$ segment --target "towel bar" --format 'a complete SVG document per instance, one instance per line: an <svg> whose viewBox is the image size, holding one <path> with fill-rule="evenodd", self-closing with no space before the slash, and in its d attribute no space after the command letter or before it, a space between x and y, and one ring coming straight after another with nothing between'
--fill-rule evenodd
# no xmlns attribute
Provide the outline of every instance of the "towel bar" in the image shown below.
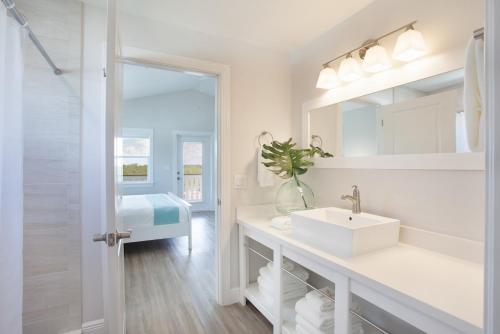
<svg viewBox="0 0 500 334"><path fill-rule="evenodd" d="M308 283L289 271L283 268L280 268L281 270L290 275L313 290L316 291L331 301L335 302L335 298L332 297ZM391 334L384 330L354 310L350 309L350 313L379 331L384 334ZM245 243L244 245L248 250L264 259L271 263L275 262L270 259Z"/></svg>

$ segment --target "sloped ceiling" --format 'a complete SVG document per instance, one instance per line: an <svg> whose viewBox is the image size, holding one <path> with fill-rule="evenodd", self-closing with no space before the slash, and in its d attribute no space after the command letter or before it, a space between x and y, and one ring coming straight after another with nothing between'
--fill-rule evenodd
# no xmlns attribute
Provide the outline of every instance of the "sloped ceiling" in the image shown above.
<svg viewBox="0 0 500 334"><path fill-rule="evenodd" d="M207 34L239 40L256 46L289 52L304 45L335 26L372 2L374 0L140 0L119 0L119 9L126 13L162 22ZM105 1L101 0L85 0L85 2L102 6Z"/></svg>

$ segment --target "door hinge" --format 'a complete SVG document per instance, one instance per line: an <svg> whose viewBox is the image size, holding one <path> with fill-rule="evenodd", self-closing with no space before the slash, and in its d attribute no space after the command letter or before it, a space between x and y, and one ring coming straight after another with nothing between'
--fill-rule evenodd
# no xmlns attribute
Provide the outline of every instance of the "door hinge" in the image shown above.
<svg viewBox="0 0 500 334"><path fill-rule="evenodd" d="M221 200L219 197L217 200L217 205L220 206L221 204Z"/></svg>
<svg viewBox="0 0 500 334"><path fill-rule="evenodd" d="M381 127L384 127L384 121L382 118L381 123Z"/></svg>
<svg viewBox="0 0 500 334"><path fill-rule="evenodd" d="M107 76L106 68L102 68L102 73L104 78L108 77Z"/></svg>

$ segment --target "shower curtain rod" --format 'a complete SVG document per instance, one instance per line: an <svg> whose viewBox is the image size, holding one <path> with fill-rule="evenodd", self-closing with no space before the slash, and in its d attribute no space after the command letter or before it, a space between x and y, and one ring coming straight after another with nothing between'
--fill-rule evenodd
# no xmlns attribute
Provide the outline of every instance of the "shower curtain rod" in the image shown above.
<svg viewBox="0 0 500 334"><path fill-rule="evenodd" d="M57 67L52 60L41 43L31 29L28 23L22 14L17 10L14 0L1 0L4 5L9 12L20 25L28 31L28 35L31 40L42 55L53 70L54 74L59 75L63 74L62 70Z"/></svg>

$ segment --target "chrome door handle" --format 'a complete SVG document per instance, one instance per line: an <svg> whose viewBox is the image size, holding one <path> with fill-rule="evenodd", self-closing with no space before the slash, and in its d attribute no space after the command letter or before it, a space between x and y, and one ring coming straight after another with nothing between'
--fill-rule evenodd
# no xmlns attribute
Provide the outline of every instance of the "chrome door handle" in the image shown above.
<svg viewBox="0 0 500 334"><path fill-rule="evenodd" d="M132 230L128 230L123 232L119 232L118 229L116 232L101 234L95 234L93 237L93 241L96 242L104 242L109 246L107 247L112 247L116 245L121 239L126 239L131 238Z"/></svg>
<svg viewBox="0 0 500 334"><path fill-rule="evenodd" d="M123 239L127 239L131 238L132 230L128 230L124 232L118 232L120 231L115 232L116 239L119 240Z"/></svg>

